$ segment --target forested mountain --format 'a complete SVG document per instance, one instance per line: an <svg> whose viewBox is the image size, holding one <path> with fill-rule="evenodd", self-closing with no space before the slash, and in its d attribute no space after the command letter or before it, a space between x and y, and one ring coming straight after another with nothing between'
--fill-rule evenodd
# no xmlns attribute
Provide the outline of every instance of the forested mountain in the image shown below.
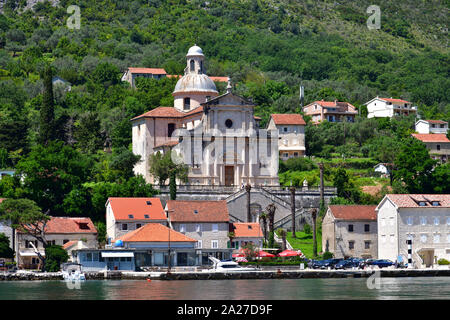
<svg viewBox="0 0 450 320"><path fill-rule="evenodd" d="M73 172L64 171L54 175L68 179L61 197L54 199L45 192L55 187L49 178L47 189L31 198L49 197L40 206L54 209L54 203L62 201L72 214L81 214L85 208L77 207L81 200L91 196L101 215L104 195L133 194L143 182L137 180L124 187L132 175L128 169L135 160L130 153L131 133L130 119L157 106L170 106L174 102L171 93L175 84L175 79L139 81L137 91L119 80L126 67L162 67L170 74L181 74L185 66L185 56L189 47L197 43L206 55L206 67L209 75L230 76L236 93L252 98L257 105L256 113L266 122L270 113L300 112L299 99L299 84L305 85L305 103L320 99L347 101L358 107L377 95L407 99L419 107L419 112L424 118L450 120L450 93L448 34L449 1L408 0L404 1L342 0L338 1L262 0L142 0L138 1L122 0L43 1L7 0L2 2L0 23L0 167L17 167L24 172L33 172L42 164L76 165ZM52 143L39 151L32 147L40 142L41 110L45 104L43 79L49 63L53 68L52 74L72 83L70 92L60 87L54 87L54 132L68 150ZM29 186L12 188L15 182L0 184L0 195L9 197L30 196ZM368 29L366 21L373 14L366 11L370 5L379 5L381 12L381 30ZM81 29L69 29L67 8L74 3L80 7ZM55 152L52 159L38 159L38 152ZM97 198L87 191L94 189L101 195ZM111 154L102 150L111 142ZM66 152L58 157L59 148ZM74 162L68 164L64 157Z"/></svg>

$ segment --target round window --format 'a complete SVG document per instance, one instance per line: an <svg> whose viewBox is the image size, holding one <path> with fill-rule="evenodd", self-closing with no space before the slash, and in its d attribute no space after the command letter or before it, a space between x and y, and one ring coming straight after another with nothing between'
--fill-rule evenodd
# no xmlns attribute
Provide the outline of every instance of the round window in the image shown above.
<svg viewBox="0 0 450 320"><path fill-rule="evenodd" d="M225 121L225 125L227 128L231 128L233 124L232 120L228 119Z"/></svg>

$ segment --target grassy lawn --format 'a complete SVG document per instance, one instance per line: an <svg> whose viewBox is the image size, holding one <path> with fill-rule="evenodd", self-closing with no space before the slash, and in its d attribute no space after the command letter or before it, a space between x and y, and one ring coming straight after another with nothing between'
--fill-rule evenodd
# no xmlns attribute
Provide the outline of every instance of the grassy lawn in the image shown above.
<svg viewBox="0 0 450 320"><path fill-rule="evenodd" d="M291 244L294 249L300 249L304 255L308 258L313 258L313 238L312 234L306 234L302 231L298 231L297 233L296 231L296 239L292 238L292 232L287 232L287 241ZM322 251L322 243L321 234L317 234L317 251L318 253Z"/></svg>

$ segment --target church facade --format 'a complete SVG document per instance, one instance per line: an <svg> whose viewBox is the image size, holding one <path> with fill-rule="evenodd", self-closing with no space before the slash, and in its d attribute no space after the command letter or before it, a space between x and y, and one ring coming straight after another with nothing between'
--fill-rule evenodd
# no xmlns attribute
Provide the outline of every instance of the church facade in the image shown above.
<svg viewBox="0 0 450 320"><path fill-rule="evenodd" d="M233 93L229 82L225 93L220 96L214 83L206 74L202 49L197 46L192 46L186 55L187 63L183 76L178 81L173 92L174 100L174 107L159 107L132 119L133 152L141 156L141 160L134 168L135 174L142 174L148 183L156 183L155 178L149 174L149 157L157 152L165 153L170 150L174 161L182 162L189 167L188 185L234 186L241 187L245 184L264 186L279 186L278 175L279 143L278 130L265 129L259 128L259 118L254 116L255 105L250 101Z"/></svg>

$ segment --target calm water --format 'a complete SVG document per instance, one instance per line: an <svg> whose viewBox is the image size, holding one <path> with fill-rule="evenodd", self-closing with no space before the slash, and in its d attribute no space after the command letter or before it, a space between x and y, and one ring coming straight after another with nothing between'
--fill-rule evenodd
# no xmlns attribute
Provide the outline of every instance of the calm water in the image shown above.
<svg viewBox="0 0 450 320"><path fill-rule="evenodd" d="M81 283L80 289L69 289L64 281L22 281L0 282L0 300L12 300L25 299L29 300L46 299L121 300L131 299L136 300L144 299L153 300L163 299L180 300L251 300L255 299L264 300L332 299L450 299L450 277L422 278L382 278L380 289L368 289L366 279L302 279L230 280L160 281L154 280L150 282L143 280L92 280Z"/></svg>

